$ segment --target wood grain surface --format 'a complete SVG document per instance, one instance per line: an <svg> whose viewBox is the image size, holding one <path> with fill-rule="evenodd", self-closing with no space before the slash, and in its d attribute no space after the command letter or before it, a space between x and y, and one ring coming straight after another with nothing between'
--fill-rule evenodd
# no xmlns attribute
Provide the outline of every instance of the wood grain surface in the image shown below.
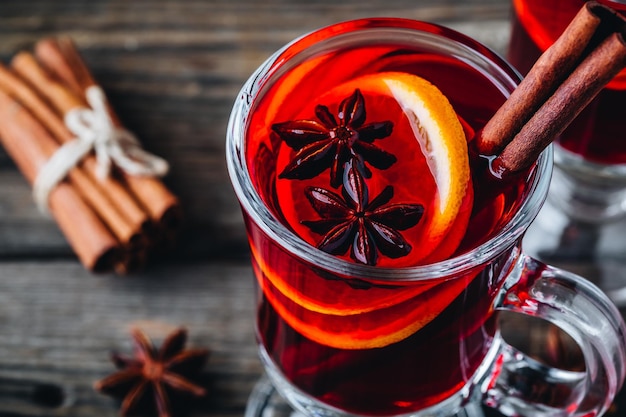
<svg viewBox="0 0 626 417"><path fill-rule="evenodd" d="M138 136L147 150L167 158L171 165L171 173L164 181L181 198L185 211L186 225L176 257L210 258L239 255L245 248L245 238L238 206L226 172L224 150L226 123L237 93L250 74L273 52L292 39L316 28L347 19L374 16L393 16L435 21L466 32L502 51L508 38L508 2L504 0L441 1L437 0L403 1L198 1L146 1L102 0L90 1L2 0L0 4L0 59L6 64L18 50L31 48L34 42L41 37L57 34L71 35L126 126ZM0 154L0 257L19 257L72 254L53 222L39 214L31 202L30 191L5 154Z"/></svg>
<svg viewBox="0 0 626 417"><path fill-rule="evenodd" d="M253 335L253 296L251 270L247 265L203 263L193 264L172 264L128 280L113 276L88 277L79 264L70 262L3 262L0 283L0 416L117 416L116 401L95 392L92 388L93 382L115 371L108 354L114 350L129 354L133 353L128 331L134 326L141 328L159 344L166 334L179 325L189 329L188 347L205 347L211 349L211 356L201 378L211 394L197 406L198 415L242 415L247 398L261 371ZM61 403L38 401L36 393L47 386L47 392L59 391L64 399Z"/></svg>
<svg viewBox="0 0 626 417"><path fill-rule="evenodd" d="M148 150L162 156L171 163L171 173L164 181L182 200L186 217L184 232L177 249L155 261L143 273L128 277L89 274L79 265L55 224L36 210L28 186L4 151L0 149L0 417L53 416L107 417L118 415L116 402L93 391L92 383L115 369L108 360L110 350L130 351L129 328L139 325L158 341L177 325L188 326L191 346L206 346L213 352L203 375L210 392L208 400L198 403L194 416L242 416L250 390L263 371L256 354L253 327L254 291L242 218L225 167L224 146L226 126L232 104L245 80L271 53L290 40L316 28L343 20L374 16L395 16L432 21L460 30L503 53L508 39L510 6L507 0L322 0L246 0L135 0L0 0L0 60L7 63L18 50L30 48L41 37L60 34L71 35L126 126L134 131ZM519 329L516 338L525 340L527 333Z"/></svg>

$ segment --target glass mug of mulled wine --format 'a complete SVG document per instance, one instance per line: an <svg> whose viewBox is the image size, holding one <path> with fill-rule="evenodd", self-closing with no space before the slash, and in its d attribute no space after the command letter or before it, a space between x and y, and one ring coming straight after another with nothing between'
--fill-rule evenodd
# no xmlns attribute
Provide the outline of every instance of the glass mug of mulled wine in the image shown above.
<svg viewBox="0 0 626 417"><path fill-rule="evenodd" d="M289 44L272 56L248 79L235 103L227 131L227 159L230 177L244 213L257 288L256 332L262 361L271 384L291 406L308 416L450 416L469 405L483 403L512 415L596 415L604 412L623 383L625 367L625 327L619 313L602 292L582 278L539 262L522 253L520 241L548 193L553 153L549 147L534 164L512 180L481 182L486 160L469 152L468 142L497 109L519 82L519 74L493 52L467 37L441 26L408 20L383 18L351 21L320 29ZM505 310L544 319L564 329L579 345L585 359L585 372L554 369L533 360L501 339L497 312ZM262 415L269 401L256 391L248 406L247 416Z"/></svg>
<svg viewBox="0 0 626 417"><path fill-rule="evenodd" d="M547 201L527 235L525 243L528 252L545 261L556 262L597 261L599 274L595 282L619 305L626 305L626 252L624 242L626 235L626 117L626 70L622 70L555 140L555 168ZM509 62L524 75L529 71L539 56L555 42L587 0L512 0L512 31L507 56ZM626 15L626 2L619 0L597 0L622 15Z"/></svg>

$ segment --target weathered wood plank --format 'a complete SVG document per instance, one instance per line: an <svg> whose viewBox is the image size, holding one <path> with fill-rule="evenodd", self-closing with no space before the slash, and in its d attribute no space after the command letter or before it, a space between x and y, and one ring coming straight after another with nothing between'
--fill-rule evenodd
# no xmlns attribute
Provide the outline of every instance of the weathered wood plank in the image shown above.
<svg viewBox="0 0 626 417"><path fill-rule="evenodd" d="M114 417L117 409L116 402L92 390L92 382L114 371L107 355L113 350L130 353L131 344L128 332L131 326L140 326L158 342L175 326L184 325L190 330L190 346L211 348L212 355L201 378L211 392L208 399L197 404L197 416L229 416L242 415L250 391L262 372L254 340L254 287L251 267L247 261L239 263L171 263L131 278L121 279L113 275L92 276L74 262L4 262L0 267L0 416L93 416ZM530 324L516 315L507 315L504 319L507 339L540 358L553 359L545 351L546 325ZM34 403L31 389L43 384L62 391L65 401L53 407ZM578 356L561 356L562 365L578 365ZM577 272L589 272L582 269L570 268Z"/></svg>
<svg viewBox="0 0 626 417"><path fill-rule="evenodd" d="M190 330L189 346L211 348L212 355L203 375L203 379L211 392L209 399L199 404L199 415L212 416L242 415L248 395L261 372L253 332L254 303L252 271L248 264L186 264L169 265L129 279L112 276L90 276L75 262L57 262L47 263L2 263L0 286L0 415L77 416L116 416L116 406L114 401L91 390L93 382L115 370L107 358L111 349L131 353L131 346L128 331L131 326L140 326L158 341L175 326L184 325ZM28 395L16 395L16 387L45 383L61 388L67 399L63 405L51 408L34 404Z"/></svg>
<svg viewBox="0 0 626 417"><path fill-rule="evenodd" d="M166 262L153 263L147 272L132 277L92 276L73 260L69 247L53 222L35 209L29 188L8 157L0 149L0 416L117 416L115 402L94 392L91 383L114 370L107 357L111 349L130 351L129 327L138 324L158 340L177 324L189 327L192 345L209 347L213 353L203 375L211 393L194 416L241 416L249 393L262 371L256 353L253 330L254 292L241 216L227 176L223 154L226 125L232 103L245 79L267 56L288 41L312 29L343 20L372 16L395 16L434 21L464 32L503 53L508 39L509 0L400 0L396 1L328 0L244 0L138 1L116 0L0 0L0 60L6 63L17 50L30 47L40 37L64 33L72 35L127 126L139 136L147 149L168 158L173 168L166 182L182 199L187 219L181 246ZM32 389L42 385L53 398L54 388L61 390L66 401L51 407L34 402ZM524 327L512 317L510 338L521 343L532 339L531 349L543 335ZM245 260L214 264L203 261L220 257Z"/></svg>
<svg viewBox="0 0 626 417"><path fill-rule="evenodd" d="M73 36L97 78L106 89L114 106L124 122L142 141L147 149L168 159L172 169L165 182L182 200L186 215L186 224L180 249L174 255L198 258L230 256L245 253L245 238L239 209L226 172L224 153L225 130L231 107L243 82L264 59L286 42L312 29L342 20L370 16L398 16L440 22L469 34L501 51L505 47L508 36L508 2L503 0L439 1L333 1L312 2L301 0L279 1L177 1L129 2L124 0L72 1L0 1L0 60L6 63L17 50L30 47L40 37L62 33ZM16 173L12 163L0 149L0 257L53 255L71 256L71 252L55 225L36 211L30 199L30 190Z"/></svg>

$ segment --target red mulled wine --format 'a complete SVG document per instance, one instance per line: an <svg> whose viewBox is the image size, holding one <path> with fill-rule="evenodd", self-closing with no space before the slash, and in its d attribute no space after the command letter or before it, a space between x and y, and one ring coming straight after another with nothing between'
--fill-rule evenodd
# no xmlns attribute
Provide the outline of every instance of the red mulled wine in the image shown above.
<svg viewBox="0 0 626 417"><path fill-rule="evenodd" d="M381 41L375 44L338 45L282 70L266 88L248 120L246 160L255 188L268 208L290 233L297 234L302 240L346 261L384 268L402 268L440 261L463 253L483 243L509 221L526 192L526 173L500 190L498 182L484 183L485 160L469 151L474 136L506 98L507 92L475 65L413 44ZM419 410L442 401L466 385L484 359L496 330L492 305L516 249L512 248L467 273L416 281L381 281L358 278L317 267L284 248L246 217L253 265L259 289L257 330L260 344L278 372L303 392L327 404L352 413L367 415L395 415ZM438 227L432 197L444 193L442 182L433 174L418 135L424 135L426 121L413 121L415 114L397 104L412 102L399 96L411 94L410 76L416 75L437 87L451 103L467 145L465 150L472 172L463 196L450 195L449 200L457 199L455 218L442 237L430 232ZM379 87L379 75L398 87L394 96ZM322 31L316 39L330 35Z"/></svg>

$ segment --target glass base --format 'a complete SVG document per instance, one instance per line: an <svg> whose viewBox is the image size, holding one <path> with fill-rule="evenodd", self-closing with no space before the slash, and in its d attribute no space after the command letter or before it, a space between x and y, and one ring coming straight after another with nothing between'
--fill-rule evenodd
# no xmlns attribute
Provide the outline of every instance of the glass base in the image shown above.
<svg viewBox="0 0 626 417"><path fill-rule="evenodd" d="M292 408L287 401L283 399L267 378L264 376L256 384L249 398L244 417L310 417ZM497 417L502 415L494 411L475 404L471 404L452 416L434 415L431 417Z"/></svg>
<svg viewBox="0 0 626 417"><path fill-rule="evenodd" d="M626 220L622 217L602 222L590 222L576 218L567 214L556 204L549 197L539 214L527 232L523 242L524 252L542 261L574 272L587 278L604 291L618 307L626 307Z"/></svg>
<svg viewBox="0 0 626 417"><path fill-rule="evenodd" d="M606 165L589 162L580 156L566 150L555 144L554 168L547 199L539 214L526 233L523 243L524 252L542 261L576 273L587 278L603 290L618 307L626 307L626 164Z"/></svg>

